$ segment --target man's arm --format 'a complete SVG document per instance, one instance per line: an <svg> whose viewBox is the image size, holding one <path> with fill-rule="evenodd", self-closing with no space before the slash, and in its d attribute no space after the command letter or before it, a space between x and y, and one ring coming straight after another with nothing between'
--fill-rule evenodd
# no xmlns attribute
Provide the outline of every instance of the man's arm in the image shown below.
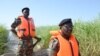
<svg viewBox="0 0 100 56"><path fill-rule="evenodd" d="M17 35L17 33L15 29L21 22L20 18L19 18L15 19L16 20L12 23L11 27L11 31L15 34Z"/></svg>
<svg viewBox="0 0 100 56"><path fill-rule="evenodd" d="M57 52L57 49L59 49L58 46L58 40L56 39L52 39L49 44L49 48L47 49L48 51L49 56L55 56Z"/></svg>

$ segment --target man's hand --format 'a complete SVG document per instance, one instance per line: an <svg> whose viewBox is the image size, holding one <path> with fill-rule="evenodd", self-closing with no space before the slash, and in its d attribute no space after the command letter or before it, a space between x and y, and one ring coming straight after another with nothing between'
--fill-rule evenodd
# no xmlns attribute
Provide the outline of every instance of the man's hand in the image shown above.
<svg viewBox="0 0 100 56"><path fill-rule="evenodd" d="M36 36L34 37L37 41L38 42L42 41L40 40L42 39Z"/></svg>
<svg viewBox="0 0 100 56"><path fill-rule="evenodd" d="M18 26L21 22L21 19L19 18L15 18L15 21Z"/></svg>
<svg viewBox="0 0 100 56"><path fill-rule="evenodd" d="M58 40L56 39L52 39L54 40L51 40L49 44L49 48L53 50L56 50L58 45Z"/></svg>
<svg viewBox="0 0 100 56"><path fill-rule="evenodd" d="M56 56L56 54L55 54L58 48L57 49L58 45L58 40L56 39L52 39L49 44L49 48L47 49L48 53L49 56Z"/></svg>

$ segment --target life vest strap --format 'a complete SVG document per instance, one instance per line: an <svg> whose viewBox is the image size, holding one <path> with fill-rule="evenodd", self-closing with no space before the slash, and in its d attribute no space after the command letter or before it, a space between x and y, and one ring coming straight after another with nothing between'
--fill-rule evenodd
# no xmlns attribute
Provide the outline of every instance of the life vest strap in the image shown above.
<svg viewBox="0 0 100 56"><path fill-rule="evenodd" d="M32 29L32 31L35 31L35 29Z"/></svg>
<svg viewBox="0 0 100 56"><path fill-rule="evenodd" d="M18 31L26 31L26 29L18 29Z"/></svg>

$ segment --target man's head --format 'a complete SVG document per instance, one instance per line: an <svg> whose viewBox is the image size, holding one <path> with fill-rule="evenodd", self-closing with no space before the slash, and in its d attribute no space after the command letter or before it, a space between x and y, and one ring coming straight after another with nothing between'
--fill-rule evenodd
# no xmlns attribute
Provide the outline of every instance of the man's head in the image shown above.
<svg viewBox="0 0 100 56"><path fill-rule="evenodd" d="M63 19L60 23L59 26L61 30L63 36L67 38L69 38L72 32L73 26L71 18L65 18L67 19Z"/></svg>
<svg viewBox="0 0 100 56"><path fill-rule="evenodd" d="M22 12L25 18L28 18L30 10L28 7L26 7L22 9Z"/></svg>

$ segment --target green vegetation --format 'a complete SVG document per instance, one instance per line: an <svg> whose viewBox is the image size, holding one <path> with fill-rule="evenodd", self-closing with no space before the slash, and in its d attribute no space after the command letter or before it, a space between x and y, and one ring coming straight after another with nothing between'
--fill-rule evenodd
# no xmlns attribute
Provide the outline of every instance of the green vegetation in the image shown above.
<svg viewBox="0 0 100 56"><path fill-rule="evenodd" d="M82 21L76 22L74 26L75 26L74 29L74 33L78 40L80 44L80 48L81 54L83 56L100 56L100 18L97 19L91 22L80 22Z"/></svg>
<svg viewBox="0 0 100 56"><path fill-rule="evenodd" d="M43 47L44 48L48 47L49 39L50 41L50 36L49 32L53 30L58 29L58 27L56 26L40 26L42 27L38 27L37 30L37 36L41 38L43 40L40 42L44 44Z"/></svg>
<svg viewBox="0 0 100 56"><path fill-rule="evenodd" d="M5 29L7 28L1 25L0 26L0 54L4 53L4 52L6 48L5 49L6 46L5 45L7 41L7 37L8 31Z"/></svg>
<svg viewBox="0 0 100 56"><path fill-rule="evenodd" d="M100 18L97 19L91 22L85 22L79 21L74 23L74 26L73 33L76 37L78 40L80 45L78 46L80 46L80 50L81 56L100 56ZM37 35L41 37L42 39L42 41L41 42L45 45L42 47L46 48L48 45L48 44L50 37L49 31L53 30L57 30L59 28L55 26L45 26L43 27L38 27L37 30Z"/></svg>
<svg viewBox="0 0 100 56"><path fill-rule="evenodd" d="M80 46L79 44L80 48L81 56L100 56L100 16L99 18L95 20L90 22L86 22L78 21L74 23L74 26L73 33L76 37L78 39ZM37 33L38 37L42 38L41 44L42 42L44 44L43 47L46 48L48 47L49 39L50 41L50 36L49 31L56 30L59 28L56 26L41 26L43 27L38 27L37 29ZM5 27L1 26L0 27L0 54L2 54L4 52L5 48L5 44L7 41L7 35L8 33Z"/></svg>

